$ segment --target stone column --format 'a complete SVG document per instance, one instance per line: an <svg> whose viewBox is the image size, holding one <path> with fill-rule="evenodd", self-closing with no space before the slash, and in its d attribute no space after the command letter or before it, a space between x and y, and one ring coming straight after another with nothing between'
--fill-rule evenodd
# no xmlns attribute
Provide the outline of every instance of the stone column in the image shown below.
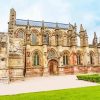
<svg viewBox="0 0 100 100"><path fill-rule="evenodd" d="M25 51L26 55L26 76L31 74L31 68L30 70L31 66L31 63L30 54L31 56L30 51L30 45L26 45L26 53Z"/></svg>
<svg viewBox="0 0 100 100"><path fill-rule="evenodd" d="M48 62L47 59L47 45L43 45L43 63L44 67L43 65L44 69L43 75L46 76L49 74Z"/></svg>

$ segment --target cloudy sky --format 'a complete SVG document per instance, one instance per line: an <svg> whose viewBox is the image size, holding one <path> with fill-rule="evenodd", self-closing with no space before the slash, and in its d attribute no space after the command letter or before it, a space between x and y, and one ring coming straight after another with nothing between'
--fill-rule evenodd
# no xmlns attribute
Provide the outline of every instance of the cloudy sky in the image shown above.
<svg viewBox="0 0 100 100"><path fill-rule="evenodd" d="M100 37L100 0L0 0L0 31L8 32L7 25L9 18L9 11L12 7L13 8L16 10L17 14L17 19L26 19L37 20L41 20L55 22L68 23L70 22L72 24L76 23L78 27L78 31L79 29L80 24L83 24L84 28L86 29L90 39L89 38L89 42L91 42L93 37L93 33L96 32L97 32L97 36Z"/></svg>

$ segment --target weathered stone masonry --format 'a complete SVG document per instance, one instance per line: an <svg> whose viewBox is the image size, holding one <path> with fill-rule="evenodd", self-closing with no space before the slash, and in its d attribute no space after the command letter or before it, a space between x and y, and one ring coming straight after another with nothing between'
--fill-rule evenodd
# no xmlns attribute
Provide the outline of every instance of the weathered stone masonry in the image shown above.
<svg viewBox="0 0 100 100"><path fill-rule="evenodd" d="M40 21L16 19L16 11L12 8L10 11L10 15L8 25L8 31L7 33L1 32L0 35L0 80L8 82L21 79L22 80L26 77L36 76L51 75L71 74L84 73L99 73L100 71L100 43L98 43L97 37L95 31L94 34L93 43L89 45L88 39L88 35L86 31L83 27L81 23L80 27L80 31L78 33L76 24L74 25L70 24L56 23Z"/></svg>

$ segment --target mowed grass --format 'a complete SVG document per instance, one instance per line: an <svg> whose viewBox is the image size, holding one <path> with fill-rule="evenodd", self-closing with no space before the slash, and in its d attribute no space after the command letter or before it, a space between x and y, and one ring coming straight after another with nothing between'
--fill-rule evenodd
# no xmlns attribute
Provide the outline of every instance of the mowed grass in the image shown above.
<svg viewBox="0 0 100 100"><path fill-rule="evenodd" d="M78 88L68 89L60 90L50 91L44 92L30 93L21 94L8 96L0 96L0 100L100 100L100 86L90 86L92 87Z"/></svg>

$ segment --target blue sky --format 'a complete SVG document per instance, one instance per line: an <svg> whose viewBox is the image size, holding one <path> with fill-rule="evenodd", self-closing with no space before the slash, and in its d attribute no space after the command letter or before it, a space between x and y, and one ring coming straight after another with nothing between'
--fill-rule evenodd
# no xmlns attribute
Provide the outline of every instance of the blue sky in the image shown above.
<svg viewBox="0 0 100 100"><path fill-rule="evenodd" d="M69 23L69 22L74 25L75 21L78 27L78 32L80 24L83 24L84 28L86 29L90 39L89 38L90 43L92 40L94 31L97 32L97 36L100 37L100 4L100 0L0 0L0 31L2 31L7 32L8 30L7 23L9 19L9 11L12 7L13 8L16 10L17 14L17 19L25 19L38 20L42 20L56 22Z"/></svg>

